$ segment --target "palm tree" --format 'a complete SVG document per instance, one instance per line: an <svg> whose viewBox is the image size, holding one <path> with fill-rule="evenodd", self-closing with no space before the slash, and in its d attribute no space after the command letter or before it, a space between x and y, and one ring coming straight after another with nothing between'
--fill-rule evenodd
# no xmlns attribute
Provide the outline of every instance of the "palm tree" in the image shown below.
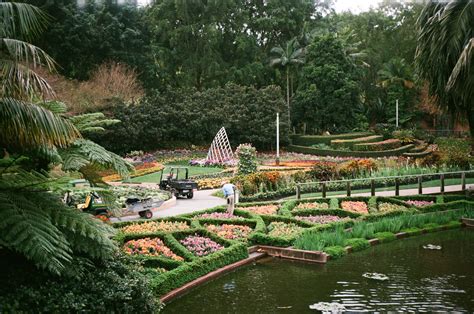
<svg viewBox="0 0 474 314"><path fill-rule="evenodd" d="M291 130L290 105L290 68L295 65L304 63L304 48L300 48L299 44L296 38L293 38L286 43L285 47L279 46L271 49L271 53L276 56L270 61L270 66L279 66L283 68L286 72L286 87L287 91L286 93L288 113L288 124Z"/></svg>
<svg viewBox="0 0 474 314"><path fill-rule="evenodd" d="M419 29L417 50L415 59L419 75L430 83L430 94L437 97L440 107L467 118L471 135L471 148L474 152L474 49L474 1L429 1L423 9L417 22Z"/></svg>
<svg viewBox="0 0 474 314"><path fill-rule="evenodd" d="M414 87L414 83L412 79L412 75L408 66L404 58L393 58L388 62L384 64L382 69L378 71L378 73L381 79L380 84L385 88L391 85L395 84L399 84L405 88L410 89Z"/></svg>
<svg viewBox="0 0 474 314"><path fill-rule="evenodd" d="M34 98L54 94L46 80L36 73L35 69L42 66L54 71L55 64L51 57L39 48L27 42L35 37L44 29L47 17L39 8L28 4L12 2L0 2L0 81L1 85L0 94L0 146L8 149L11 145L17 148L28 148L45 146L50 147L55 146L64 147L80 135L73 124L48 110L42 107L31 103Z"/></svg>
<svg viewBox="0 0 474 314"><path fill-rule="evenodd" d="M46 173L24 170L17 162L21 159L5 158L0 160L0 246L2 250L9 250L22 254L37 266L61 275L73 265L75 256L103 259L108 258L116 247L110 237L113 233L112 229L89 215L65 206L54 193L50 193L51 185L55 180ZM33 104L34 100L52 93L52 89L45 80L34 71L38 66L46 66L49 70L54 70L54 62L45 52L25 41L34 37L43 29L46 17L37 7L22 3L0 2L0 81L2 85L0 92L0 148L9 149L14 148L20 151L31 150L41 150L54 151L58 147L65 147L80 137L80 133L74 126L72 122L51 111L52 106ZM91 158L104 153L96 149L91 152L83 150L74 155L87 154Z"/></svg>

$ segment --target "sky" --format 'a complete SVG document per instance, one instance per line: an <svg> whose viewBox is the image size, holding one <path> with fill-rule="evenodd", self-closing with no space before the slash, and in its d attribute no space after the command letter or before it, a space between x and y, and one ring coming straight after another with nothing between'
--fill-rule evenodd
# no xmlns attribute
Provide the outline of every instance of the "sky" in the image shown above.
<svg viewBox="0 0 474 314"><path fill-rule="evenodd" d="M362 12L367 11L372 7L376 7L378 3L379 3L383 0L335 0L335 8L336 12L341 12L349 10L354 13L358 13ZM144 5L150 2L150 0L138 0L139 5Z"/></svg>
<svg viewBox="0 0 474 314"><path fill-rule="evenodd" d="M379 2L380 4L381 0L335 0L335 4L334 7L336 11L337 12L341 12L349 10L353 13L358 13L362 12L367 11L372 7L376 8Z"/></svg>

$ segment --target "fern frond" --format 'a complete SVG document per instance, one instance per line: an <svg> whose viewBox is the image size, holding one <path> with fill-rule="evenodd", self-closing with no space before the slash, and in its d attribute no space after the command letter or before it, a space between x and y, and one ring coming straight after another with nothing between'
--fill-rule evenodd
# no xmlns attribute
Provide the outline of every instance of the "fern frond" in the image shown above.
<svg viewBox="0 0 474 314"><path fill-rule="evenodd" d="M128 177L130 172L133 168L132 165L119 156L107 150L101 146L89 140L81 139L77 139L70 148L61 151L61 156L64 162L63 167L64 170L78 171L82 168L88 165L96 165L105 168L112 168L123 177Z"/></svg>
<svg viewBox="0 0 474 314"><path fill-rule="evenodd" d="M72 260L72 251L68 242L63 233L57 227L52 224L49 214L37 207L37 203L42 201L45 196L49 198L47 193L0 191L0 244L7 248L22 254L33 262L37 266L48 270L59 275Z"/></svg>
<svg viewBox="0 0 474 314"><path fill-rule="evenodd" d="M95 113L91 113L74 116L70 118L70 120L82 134L82 132L95 133L105 131L105 127L116 124L122 121L115 119L110 119L106 118L104 114L100 112Z"/></svg>

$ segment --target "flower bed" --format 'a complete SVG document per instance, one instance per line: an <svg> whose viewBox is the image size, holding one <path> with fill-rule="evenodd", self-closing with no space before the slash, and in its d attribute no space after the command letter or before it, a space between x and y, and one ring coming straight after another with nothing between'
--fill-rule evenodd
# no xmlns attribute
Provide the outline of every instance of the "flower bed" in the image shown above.
<svg viewBox="0 0 474 314"><path fill-rule="evenodd" d="M120 229L125 233L129 233L138 234L158 232L170 232L186 230L190 228L188 224L185 222L158 221L157 221L152 221L143 223L128 225Z"/></svg>
<svg viewBox="0 0 474 314"><path fill-rule="evenodd" d="M288 238L292 238L298 235L303 229L303 228L293 223L275 222L271 222L268 226L268 231L269 229L268 235L273 237Z"/></svg>
<svg viewBox="0 0 474 314"><path fill-rule="evenodd" d="M207 178L195 180L198 185L198 189L211 189L218 188L222 187L223 183L230 179L228 178L223 177L221 178Z"/></svg>
<svg viewBox="0 0 474 314"><path fill-rule="evenodd" d="M329 204L327 203L323 203L316 202L312 203L301 203L297 205L294 209L294 210L298 210L315 209L327 209L329 208Z"/></svg>
<svg viewBox="0 0 474 314"><path fill-rule="evenodd" d="M145 238L127 241L123 246L123 251L130 255L139 255L169 258L173 260L179 261L183 261L183 258L175 254L165 245L161 239L157 238L150 238Z"/></svg>
<svg viewBox="0 0 474 314"><path fill-rule="evenodd" d="M247 239L252 230L249 226L242 225L228 224L219 225L209 224L205 224L204 227L209 231L216 234L218 236L227 239L236 240Z"/></svg>
<svg viewBox="0 0 474 314"><path fill-rule="evenodd" d="M295 219L302 221L304 221L317 224L327 224L335 222L341 221L348 218L342 218L337 216L331 215L310 215L308 216L295 216Z"/></svg>
<svg viewBox="0 0 474 314"><path fill-rule="evenodd" d="M368 214L368 207L366 203L361 201L342 201L341 204L341 208L344 210L357 213L364 214Z"/></svg>
<svg viewBox="0 0 474 314"><path fill-rule="evenodd" d="M378 204L378 208L379 212L383 212L398 211L402 211L407 210L407 207L401 205L385 202L383 202Z"/></svg>
<svg viewBox="0 0 474 314"><path fill-rule="evenodd" d="M434 203L433 201L413 200L408 200L404 203L408 203L406 204L417 207L423 207L431 205L435 204Z"/></svg>
<svg viewBox="0 0 474 314"><path fill-rule="evenodd" d="M179 242L184 246L191 252L195 255L199 257L205 256L218 251L219 251L225 248L223 246L208 238L204 237L194 234L187 237Z"/></svg>
<svg viewBox="0 0 474 314"><path fill-rule="evenodd" d="M155 162L147 162L135 167L135 171L130 174L130 178L137 177L156 172L160 171L165 168L164 167L163 165ZM101 179L105 182L107 182L118 181L122 179L120 175L118 174L112 174L110 175L106 175Z"/></svg>
<svg viewBox="0 0 474 314"><path fill-rule="evenodd" d="M245 219L242 217L227 213L228 212L215 212L211 213L205 213L194 217L197 218L202 218L221 219Z"/></svg>
<svg viewBox="0 0 474 314"><path fill-rule="evenodd" d="M251 212L255 214L262 215L273 215L277 214L279 207L278 205L264 205L260 206L240 207L238 209Z"/></svg>

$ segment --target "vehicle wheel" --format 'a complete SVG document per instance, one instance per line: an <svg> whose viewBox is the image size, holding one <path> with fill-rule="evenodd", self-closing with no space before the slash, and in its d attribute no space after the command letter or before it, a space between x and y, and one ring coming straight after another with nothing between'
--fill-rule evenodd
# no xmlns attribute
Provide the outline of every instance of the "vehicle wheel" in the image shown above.
<svg viewBox="0 0 474 314"><path fill-rule="evenodd" d="M177 200L179 198L180 194L179 193L175 193L174 195L176 198Z"/></svg>
<svg viewBox="0 0 474 314"><path fill-rule="evenodd" d="M189 199L192 199L193 197L193 192L189 192L187 195L188 200Z"/></svg>
<svg viewBox="0 0 474 314"><path fill-rule="evenodd" d="M142 212L138 212L139 216L143 218L145 213L144 211L140 211Z"/></svg>
<svg viewBox="0 0 474 314"><path fill-rule="evenodd" d="M149 219L153 217L153 212L149 210L147 210L146 212L145 210L144 217L147 219Z"/></svg>

